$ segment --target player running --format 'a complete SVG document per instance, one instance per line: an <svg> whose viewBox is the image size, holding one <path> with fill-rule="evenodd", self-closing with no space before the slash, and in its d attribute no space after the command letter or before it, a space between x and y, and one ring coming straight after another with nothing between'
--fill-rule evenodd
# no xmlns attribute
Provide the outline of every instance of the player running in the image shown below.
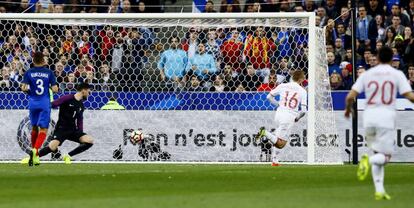
<svg viewBox="0 0 414 208"><path fill-rule="evenodd" d="M59 117L54 131L53 138L49 145L45 147L38 152L40 157L47 155L51 152L57 152L60 145L66 140L74 141L81 144L66 155L63 156L63 159L66 164L71 164L71 157L78 154L83 152L92 147L93 143L92 137L83 132L83 116L84 108L83 101L87 100L90 92L90 85L86 83L81 83L76 86L77 93L63 96L56 100L52 102L52 107L55 108L60 106L59 113Z"/></svg>
<svg viewBox="0 0 414 208"><path fill-rule="evenodd" d="M51 70L45 67L46 63L45 62L43 52L36 52L33 57L33 61L34 67L25 72L21 86L22 91L27 92L29 96L29 115L32 127L31 136L31 141L32 149L28 163L31 166L39 164L38 150L42 145L46 138L50 120L51 107L50 102L51 95L49 89L54 93L58 92L58 88L55 75Z"/></svg>
<svg viewBox="0 0 414 208"><path fill-rule="evenodd" d="M301 83L305 80L305 76L303 71L298 70L293 72L292 77L292 82L279 85L268 94L267 98L273 105L277 107L277 110L275 115L275 119L277 127L275 134L273 134L267 130L263 127L261 127L258 134L256 138L259 139L264 137L268 138L273 145L272 154L272 166L279 166L276 156L276 148L281 149L285 146L289 138L290 131L295 122L299 121L306 113L299 111L299 105L301 106L301 110L305 110L307 101L307 94L306 90L302 87ZM279 101L275 101L275 96L280 95Z"/></svg>
<svg viewBox="0 0 414 208"><path fill-rule="evenodd" d="M363 155L358 167L357 176L359 180L365 180L369 173L369 169L371 164L373 181L375 186L375 200L390 200L391 198L386 192L383 185L384 179L384 167L386 163L390 161L391 156L394 151L395 139L396 104L397 92L404 96L412 102L414 102L414 95L407 79L403 73L390 65L392 60L393 54L392 49L388 47L382 47L378 53L378 59L380 64L368 70L359 77L346 98L346 106L345 117L349 118L352 112L351 107L356 98L359 93L365 92L366 98L365 109L363 115L363 124L365 131L367 144L374 153L370 158L367 154Z"/></svg>

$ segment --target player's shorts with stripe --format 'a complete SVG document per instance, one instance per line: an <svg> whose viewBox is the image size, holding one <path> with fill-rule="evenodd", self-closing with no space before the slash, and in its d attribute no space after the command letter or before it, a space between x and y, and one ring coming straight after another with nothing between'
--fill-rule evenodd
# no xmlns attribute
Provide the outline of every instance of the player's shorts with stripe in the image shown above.
<svg viewBox="0 0 414 208"><path fill-rule="evenodd" d="M276 137L284 140L287 141L289 140L289 136L291 132L291 130L295 122L294 121L296 117L296 114L288 111L282 110L278 110L275 115L275 119L277 127L276 131L275 132Z"/></svg>
<svg viewBox="0 0 414 208"><path fill-rule="evenodd" d="M395 129L391 129L378 127L366 127L365 129L366 139L368 147L372 149L373 151L385 154L392 154L395 150L395 143L396 133Z"/></svg>
<svg viewBox="0 0 414 208"><path fill-rule="evenodd" d="M31 104L29 107L29 115L32 127L33 126L37 126L41 128L49 128L51 110L50 105L51 104L47 102L45 103Z"/></svg>
<svg viewBox="0 0 414 208"><path fill-rule="evenodd" d="M58 140L60 142L60 146L65 140L69 140L75 142L80 143L80 138L85 135L88 135L82 131L78 130L62 129L55 129L55 130L53 134L53 138L54 140Z"/></svg>

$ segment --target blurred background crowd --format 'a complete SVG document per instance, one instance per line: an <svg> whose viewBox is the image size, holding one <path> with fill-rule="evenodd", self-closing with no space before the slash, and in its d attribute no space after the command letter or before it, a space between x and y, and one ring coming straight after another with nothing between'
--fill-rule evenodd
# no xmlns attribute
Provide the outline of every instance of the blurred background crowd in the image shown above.
<svg viewBox="0 0 414 208"><path fill-rule="evenodd" d="M47 58L48 65L54 72L62 90L73 90L75 83L81 81L93 84L96 90L109 91L170 91L174 90L195 91L269 91L280 83L288 82L292 70L307 70L308 42L308 30L281 26L276 28L260 27L200 28L196 27L182 28L171 28L128 27L103 25L89 26L61 26L2 20L0 27L0 90L17 91L23 74L31 65L31 55L37 51L42 51ZM349 90L352 85L352 73L358 75L378 64L376 57L377 50L384 45L392 47L394 54L392 65L406 74L414 87L414 65L410 57L414 57L413 25L414 15L414 0L391 0L387 1L371 0L362 0L358 2L357 35L357 65L354 72L352 65L350 6L350 1L328 0L228 0L205 1L195 6L192 1L134 0L29 0L13 1L0 1L0 12L33 13L121 13L192 12L316 12L316 27L326 27L325 38L330 81L333 90Z"/></svg>

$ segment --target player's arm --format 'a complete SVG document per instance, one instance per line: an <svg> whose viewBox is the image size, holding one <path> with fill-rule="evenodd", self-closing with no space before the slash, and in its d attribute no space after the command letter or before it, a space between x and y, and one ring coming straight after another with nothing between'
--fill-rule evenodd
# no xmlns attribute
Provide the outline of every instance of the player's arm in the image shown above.
<svg viewBox="0 0 414 208"><path fill-rule="evenodd" d="M279 105L277 101L276 102L275 97L279 94L280 94L279 90L279 86L275 88L276 89L271 90L269 94L268 94L266 98L267 98L267 99L273 106L277 107Z"/></svg>
<svg viewBox="0 0 414 208"><path fill-rule="evenodd" d="M81 113L77 118L77 124L78 130L83 131L83 113Z"/></svg>
<svg viewBox="0 0 414 208"><path fill-rule="evenodd" d="M73 99L74 97L74 95L65 95L57 99L52 102L52 108L56 108L61 105Z"/></svg>
<svg viewBox="0 0 414 208"><path fill-rule="evenodd" d="M57 93L59 90L58 86L57 85L53 85L52 87L51 85L51 89L53 93Z"/></svg>
<svg viewBox="0 0 414 208"><path fill-rule="evenodd" d="M411 102L414 103L414 94L411 90L410 92L407 92L403 94L402 95Z"/></svg>
<svg viewBox="0 0 414 208"><path fill-rule="evenodd" d="M346 98L345 117L348 118L349 118L352 112L352 106L359 93L355 90L352 89L348 94Z"/></svg>
<svg viewBox="0 0 414 208"><path fill-rule="evenodd" d="M407 79L405 75L401 72L399 74L398 87L399 93L411 102L414 103L414 94L408 80Z"/></svg>
<svg viewBox="0 0 414 208"><path fill-rule="evenodd" d="M300 110L299 115L295 118L295 122L297 122L302 118L304 117L306 113L305 114L307 107L307 94L305 90L304 93L303 91L301 98L302 96L300 107L301 107Z"/></svg>
<svg viewBox="0 0 414 208"><path fill-rule="evenodd" d="M22 91L25 92L29 92L29 85L25 83L21 83L21 87L20 85Z"/></svg>

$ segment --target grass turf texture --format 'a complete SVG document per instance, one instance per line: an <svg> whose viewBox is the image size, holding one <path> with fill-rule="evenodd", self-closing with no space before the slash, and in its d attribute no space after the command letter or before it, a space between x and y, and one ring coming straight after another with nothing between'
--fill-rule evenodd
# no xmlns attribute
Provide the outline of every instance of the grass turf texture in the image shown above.
<svg viewBox="0 0 414 208"><path fill-rule="evenodd" d="M356 181L356 166L299 166L287 165L279 167L271 167L267 165L157 165L75 164L71 165L55 164L43 164L38 167L29 167L17 164L0 164L0 207L54 207L58 208L67 207L92 207L96 208L111 207L119 208L124 207L175 207L186 208L211 207L215 208L224 207L250 208L265 207L309 207L336 207L411 207L414 201L414 164L393 164L386 166L385 187L393 198L391 201L375 201L373 184L370 178L363 182Z"/></svg>

